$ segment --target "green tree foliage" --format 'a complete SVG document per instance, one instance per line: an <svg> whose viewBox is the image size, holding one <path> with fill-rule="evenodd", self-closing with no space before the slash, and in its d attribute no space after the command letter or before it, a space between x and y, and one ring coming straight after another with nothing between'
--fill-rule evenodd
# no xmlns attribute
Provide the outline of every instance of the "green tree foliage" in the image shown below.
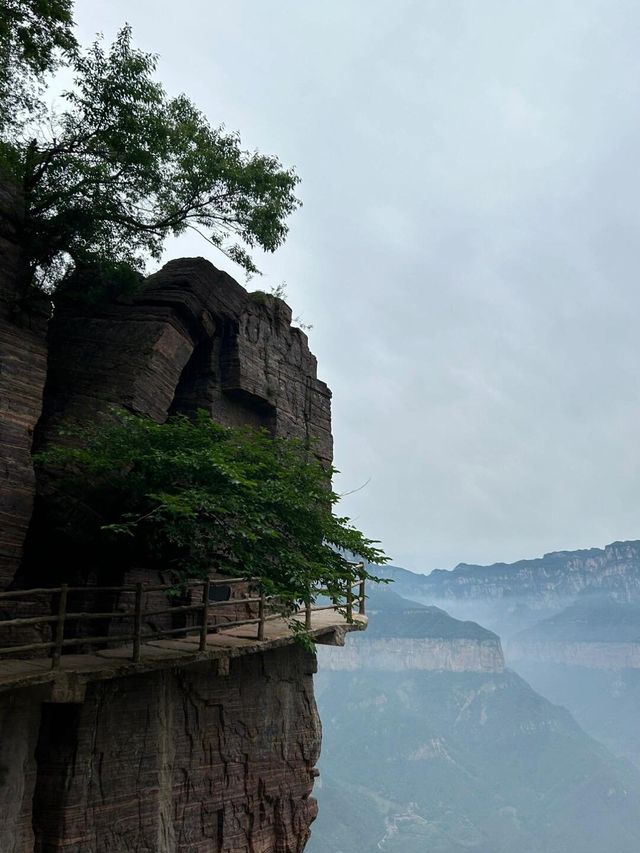
<svg viewBox="0 0 640 853"><path fill-rule="evenodd" d="M344 553L357 554L373 564L387 561L382 551L333 509L339 498L330 486L332 470L326 470L299 442L269 437L264 431L221 427L201 411L194 420L176 416L164 424L118 412L110 422L77 434L80 446L61 446L39 455L36 462L55 474L59 492L76 505L75 512L61 512L62 534L72 546L81 536L96 554L104 553L115 566L153 564L172 571L177 579L205 576L213 569L230 574L259 578L262 588L292 606L303 602L318 584L332 595L344 595L346 582L355 581L354 570ZM80 531L77 521L79 506L85 520Z"/></svg>
<svg viewBox="0 0 640 853"><path fill-rule="evenodd" d="M63 55L72 55L77 45L72 29L72 0L2 0L0 7L0 116L0 131L16 124L21 114L36 111L39 84L46 73L54 70Z"/></svg>
<svg viewBox="0 0 640 853"><path fill-rule="evenodd" d="M99 39L88 50L68 52L66 60L74 74L74 87L62 96L63 109L32 117L26 133L14 124L5 130L1 164L23 186L26 208L24 243L31 280L52 289L69 270L126 263L141 270L147 257L159 257L165 238L192 228L249 272L257 271L250 252L257 247L272 252L284 241L288 230L285 219L300 204L294 193L299 179L293 170L283 168L277 157L244 151L238 135L212 126L186 96L170 97L155 79L156 57L133 47L130 28L124 27L108 50ZM35 70L47 69L47 45L36 54ZM8 41L18 44L15 32Z"/></svg>

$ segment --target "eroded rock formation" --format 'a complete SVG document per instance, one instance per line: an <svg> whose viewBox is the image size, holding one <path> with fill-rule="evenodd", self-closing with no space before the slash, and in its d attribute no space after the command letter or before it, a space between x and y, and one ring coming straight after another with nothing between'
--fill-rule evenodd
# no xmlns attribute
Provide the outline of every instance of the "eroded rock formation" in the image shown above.
<svg viewBox="0 0 640 853"><path fill-rule="evenodd" d="M226 425L251 424L264 426L276 435L309 440L322 460L329 464L332 458L330 391L317 377L317 361L309 350L305 333L291 325L291 310L281 299L260 293L252 294L203 258L173 260L148 280L129 304L118 303L98 309L67 298L58 309L49 330L49 369L41 434L52 437L60 423L71 418L84 419L115 404L163 422L170 412L191 412L202 407L217 421Z"/></svg>
<svg viewBox="0 0 640 853"><path fill-rule="evenodd" d="M228 677L214 677L208 664L91 684L84 704L37 704L27 692L1 697L0 769L4 775L0 848L5 853L64 850L79 853L114 851L118 853L299 853L304 847L315 812L315 801L310 797L320 740L320 726L315 707L312 680L314 657L296 646L233 660Z"/></svg>
<svg viewBox="0 0 640 853"><path fill-rule="evenodd" d="M506 667L498 638L485 640L473 639L397 638L379 638L354 637L348 639L346 648L337 650L329 647L321 650L322 669L337 671L373 670L397 672L405 670L420 670L436 672L503 672Z"/></svg>
<svg viewBox="0 0 640 853"><path fill-rule="evenodd" d="M313 656L293 644L267 653L256 652L233 660L228 677L207 663L92 683L83 701L57 703L38 688L0 693L0 852L5 853L130 853L301 853L316 809L310 795L321 738L312 686ZM332 461L329 389L316 376L316 363L303 332L291 326L291 313L285 302L264 294L252 294L202 258L176 260L148 279L136 297L97 307L69 298L62 301L50 323L47 360L42 314L21 305L19 296L20 256L17 239L18 199L2 189L0 224L0 589L17 583L22 587L64 579L64 564L43 565L42 513L32 520L35 484L30 457L36 423L39 444L58 440L59 428L75 420L85 421L115 405L163 421L170 413L188 413L204 407L218 423L262 425L274 434L307 440L325 465ZM21 564L25 534L31 518L31 540L42 541ZM47 493L41 494L40 509L46 515Z"/></svg>
<svg viewBox="0 0 640 853"><path fill-rule="evenodd" d="M474 622L457 620L440 608L424 605L404 599L386 587L371 591L369 599L369 612L374 615L369 629L361 636L349 635L345 648L339 650L329 647L319 649L319 659L322 671L355 671L359 670L397 673L403 671L503 673L505 664L500 637Z"/></svg>
<svg viewBox="0 0 640 853"><path fill-rule="evenodd" d="M14 576L22 556L24 540L31 516L35 491L35 480L31 458L33 432L41 412L43 390L46 376L45 315L33 305L28 311L20 300L19 284L22 274L21 254L18 240L21 211L19 197L0 181L0 589L5 588Z"/></svg>

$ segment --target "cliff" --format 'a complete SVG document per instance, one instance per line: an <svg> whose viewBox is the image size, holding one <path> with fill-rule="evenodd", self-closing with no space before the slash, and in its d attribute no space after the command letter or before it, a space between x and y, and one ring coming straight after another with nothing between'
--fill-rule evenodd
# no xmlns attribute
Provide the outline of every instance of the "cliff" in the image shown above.
<svg viewBox="0 0 640 853"><path fill-rule="evenodd" d="M640 738L636 719L640 692L640 605L637 582L640 577L640 543L632 541L613 543L602 549L555 552L539 559L489 566L461 565L451 572L437 571L426 577L397 567L384 568L395 581L394 590L427 603L440 602L456 617L476 619L501 634L507 664L550 701L569 710L586 732L608 747L615 754L634 761L640 768Z"/></svg>
<svg viewBox="0 0 640 853"><path fill-rule="evenodd" d="M94 683L81 704L41 702L33 690L0 695L0 810L0 849L5 853L39 851L143 853L272 853L297 853L303 849L317 808L311 794L320 743L320 726L312 687L313 657L300 649L289 647L232 661L229 675L221 677L207 664Z"/></svg>
<svg viewBox="0 0 640 853"><path fill-rule="evenodd" d="M320 662L323 669L337 671L373 670L398 672L405 670L419 670L437 672L502 672L505 667L499 640L431 639L408 639L404 638L359 640L354 637L349 640L346 647L336 652L328 648L320 651Z"/></svg>
<svg viewBox="0 0 640 853"><path fill-rule="evenodd" d="M428 575L417 575L402 569L389 568L389 575L399 580L406 594L413 592L430 600L527 599L543 605L575 597L580 594L608 594L622 601L631 601L640 598L640 541L614 542L603 549L594 548L585 550L552 552L536 559L518 561L512 564L498 563L488 566L460 564L451 571L435 570Z"/></svg>
<svg viewBox="0 0 640 853"><path fill-rule="evenodd" d="M319 653L319 662L323 671L349 671L364 670L397 672L404 671L457 672L504 672L505 664L499 637L476 623L454 619L440 608L423 606L407 600L388 590L373 591L370 598L371 623L366 634L349 636L345 649L322 648Z"/></svg>
<svg viewBox="0 0 640 853"><path fill-rule="evenodd" d="M512 661L524 660L565 664L602 669L640 668L640 603L621 603L614 600L585 598L516 635L509 643L509 656Z"/></svg>
<svg viewBox="0 0 640 853"><path fill-rule="evenodd" d="M421 606L384 590L370 597L371 622L367 634L350 636L340 658L330 649L320 651L316 691L327 738L320 761L319 813L308 853L368 853L373 850L413 853L432 851L487 853L565 853L569 850L592 853L608 850L630 853L640 850L640 773L587 736L566 709L548 701L503 664L497 636L472 622L453 619L437 608ZM478 643L492 649L488 667L483 669ZM632 726L637 740L637 712Z"/></svg>
<svg viewBox="0 0 640 853"><path fill-rule="evenodd" d="M546 663L553 663L607 670L619 670L633 668L640 668L640 642L634 642L560 641L531 640L525 641L514 640L508 644L509 659L516 667L520 661Z"/></svg>
<svg viewBox="0 0 640 853"><path fill-rule="evenodd" d="M31 516L35 491L35 480L31 459L33 432L41 413L43 392L46 376L47 355L45 342L46 316L38 306L31 305L31 310L24 310L19 286L23 270L18 236L22 215L20 199L10 187L0 181L0 589L5 588L11 581L20 563L25 538Z"/></svg>
<svg viewBox="0 0 640 853"><path fill-rule="evenodd" d="M313 690L314 655L288 641L266 652L239 638L227 668L204 662L168 666L90 681L85 691L75 689L72 679L59 695L43 686L18 690L0 686L0 850L7 853L65 851L69 853L177 853L298 853L304 849L317 808L311 794L321 740ZM58 441L60 429L74 422L91 420L114 405L163 421L169 415L204 408L221 424L256 424L277 435L307 440L325 465L332 461L330 391L318 378L305 334L291 325L291 310L280 299L250 292L202 258L175 260L147 280L134 297L91 305L69 293L56 307L45 341L46 317L33 305L24 305L20 293L19 200L4 188L0 197L0 460L3 475L0 487L0 588L95 582L93 566L72 567L48 545L47 520L51 498L46 481L36 484L31 463L32 446ZM112 582L151 581L143 567L125 578L114 565ZM6 610L4 616L29 615L29 603Z"/></svg>

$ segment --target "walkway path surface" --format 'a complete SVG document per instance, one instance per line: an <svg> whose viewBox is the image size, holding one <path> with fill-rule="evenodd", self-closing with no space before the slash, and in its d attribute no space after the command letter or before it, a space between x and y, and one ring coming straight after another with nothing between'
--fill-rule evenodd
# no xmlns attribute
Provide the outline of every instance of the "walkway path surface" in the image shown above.
<svg viewBox="0 0 640 853"><path fill-rule="evenodd" d="M50 658L26 659L0 659L0 692L39 685L47 686L46 700L57 702L82 701L87 683L151 671L207 661L215 662L217 674L223 675L227 673L232 658L277 648L294 642L293 633L286 619L277 618L265 622L264 641L257 640L255 625L239 626L220 630L207 636L206 651L199 651L199 634L195 632L181 639L154 640L141 644L141 661L134 663L132 659L132 644L85 654L66 654L61 657L59 668L52 669ZM343 645L346 633L367 628L366 616L354 615L352 623L334 610L312 611L310 634L314 641L321 644Z"/></svg>

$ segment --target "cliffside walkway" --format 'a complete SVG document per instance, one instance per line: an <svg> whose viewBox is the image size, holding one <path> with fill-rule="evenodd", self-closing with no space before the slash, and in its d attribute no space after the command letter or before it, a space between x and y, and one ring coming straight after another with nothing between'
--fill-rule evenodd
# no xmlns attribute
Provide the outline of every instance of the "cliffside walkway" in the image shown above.
<svg viewBox="0 0 640 853"><path fill-rule="evenodd" d="M0 691L43 685L46 689L45 702L82 702L87 683L155 670L211 662L216 675L228 674L231 658L278 648L296 641L292 621L299 622L314 641L321 644L343 645L346 632L366 628L364 580L357 583L357 595L352 586L346 588L343 597L323 606L310 604L287 618L272 610L277 604L266 596L232 595L233 590L246 590L251 582L243 578L192 582L180 588L183 594L201 588L200 602L194 604L158 607L157 595L176 589L170 585L148 586L141 584L124 587L58 587L0 593L0 600L20 599L31 603L48 599L50 606L57 597L57 614L0 620ZM123 594L128 595L131 608L97 612L73 612L66 607L72 595L97 597L102 594L117 595L120 602ZM108 625L120 619L132 623L131 634L90 636L85 627L95 620ZM161 618L169 624L174 620L195 615L198 624L154 628L148 620ZM23 643L24 630L39 634L50 632L51 637L37 642ZM65 653L72 647L81 647L80 653ZM238 609L244 609L249 615L238 618ZM20 632L7 641L7 631ZM69 626L73 626L76 636L69 636ZM50 657L32 655L49 651ZM228 596L227 600L219 600L220 594ZM314 595L322 594L322 590L315 590Z"/></svg>

